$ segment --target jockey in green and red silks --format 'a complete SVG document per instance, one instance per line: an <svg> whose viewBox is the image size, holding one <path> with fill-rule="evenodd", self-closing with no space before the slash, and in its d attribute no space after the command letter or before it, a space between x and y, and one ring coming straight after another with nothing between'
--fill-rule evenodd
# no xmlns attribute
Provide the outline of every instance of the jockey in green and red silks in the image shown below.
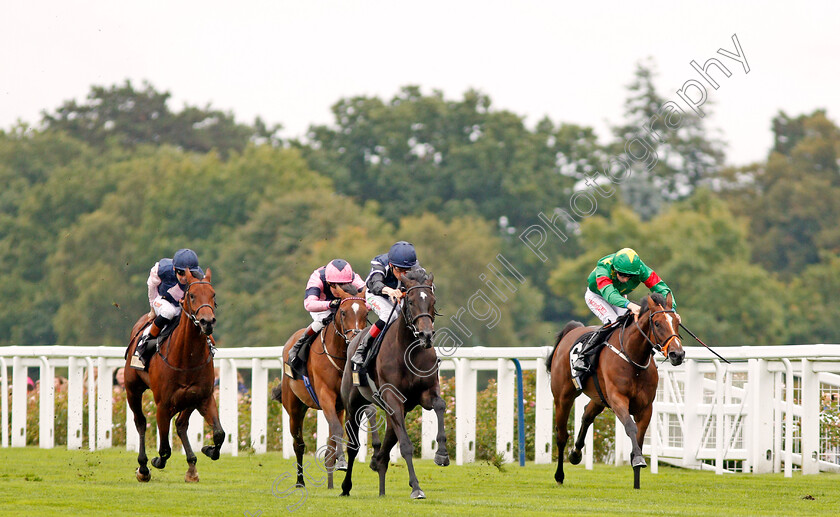
<svg viewBox="0 0 840 517"><path fill-rule="evenodd" d="M638 316L642 307L626 298L641 282L652 292L666 296L673 293L659 275L644 263L636 252L630 248L624 248L616 252L601 258L588 278L588 287L585 293L585 300L588 306L604 325L616 322L618 318L629 311ZM583 389L583 378L589 370L591 357L595 354L601 341L611 333L614 327L604 327L592 333L589 338L573 347L572 380L578 390ZM681 318L675 313L678 324ZM673 300L673 309L677 308Z"/></svg>
<svg viewBox="0 0 840 517"><path fill-rule="evenodd" d="M672 291L656 272L646 265L632 248L624 248L600 259L588 278L588 288L585 295L586 304L604 324L615 322L618 317L624 314L629 310L638 316L640 308L637 304L628 300L625 296L634 290L641 282L652 292L667 296ZM676 309L675 299L672 307Z"/></svg>

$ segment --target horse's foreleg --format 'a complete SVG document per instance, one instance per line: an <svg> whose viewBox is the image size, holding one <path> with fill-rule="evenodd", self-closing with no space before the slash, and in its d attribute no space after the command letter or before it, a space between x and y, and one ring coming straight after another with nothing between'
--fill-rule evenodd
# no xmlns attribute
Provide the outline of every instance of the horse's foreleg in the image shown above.
<svg viewBox="0 0 840 517"><path fill-rule="evenodd" d="M383 401L389 405L387 406L394 409L393 413L389 415L389 427L393 426L394 431L399 441L400 450L401 454L407 465L409 476L409 483L412 489L411 496L412 499L425 499L425 494L421 489L413 465L413 455L414 447L406 431L404 418L405 414L405 410L399 398L389 391L383 398L388 398ZM381 453L383 457L380 461L387 459L387 455L383 449Z"/></svg>
<svg viewBox="0 0 840 517"><path fill-rule="evenodd" d="M165 468L167 461L171 455L171 447L169 443L169 435L172 416L165 404L162 403L157 406L156 417L159 433L159 457L153 458L151 462L155 468L161 469Z"/></svg>
<svg viewBox="0 0 840 517"><path fill-rule="evenodd" d="M617 417L624 425L626 434L630 438L632 446L631 459L631 465L634 469L634 488L639 488L639 470L647 466L643 456L637 437L639 434L639 429L632 415L630 415L628 406L629 402L626 398L621 398L613 401L612 408Z"/></svg>
<svg viewBox="0 0 840 517"><path fill-rule="evenodd" d="M597 416L603 411L604 407L600 402L592 399L585 407L581 420L581 427L574 445L574 449L569 454L570 463L575 465L579 464L582 458L582 450L585 445L585 441L588 430Z"/></svg>
<svg viewBox="0 0 840 517"><path fill-rule="evenodd" d="M438 393L434 393L432 401L432 407L436 415L438 428L438 431L436 439L438 447L434 459L436 465L441 466L449 466L450 460L446 446L446 437L444 425L444 419L446 406L444 400L440 397Z"/></svg>
<svg viewBox="0 0 840 517"><path fill-rule="evenodd" d="M329 425L329 432L327 452L324 456L324 466L327 473L328 489L333 489L333 474L336 469L343 470L347 470L347 464L343 457L343 450L342 443L344 440L344 431L341 420L334 407L334 402L325 401L321 406Z"/></svg>
<svg viewBox="0 0 840 517"><path fill-rule="evenodd" d="M188 470L185 475L185 482L198 482L199 480L196 469L197 458L192 449L188 433L189 419L194 409L190 408L181 412L176 419L176 429L185 451L186 455L186 460L188 464Z"/></svg>
<svg viewBox="0 0 840 517"><path fill-rule="evenodd" d="M644 443L644 438L652 416L652 404L646 407L636 415L637 428L636 441L639 447L639 458L641 458L641 463L634 465L634 488L640 488L640 483L639 474L640 469L646 466L644 460L642 453L642 447Z"/></svg>
<svg viewBox="0 0 840 517"><path fill-rule="evenodd" d="M202 452L214 461L218 459L220 454L220 449L225 439L225 433L221 425L218 414L218 410L213 395L205 399L203 406L199 410L199 411L213 430L213 446L208 445L201 448Z"/></svg>
<svg viewBox="0 0 840 517"><path fill-rule="evenodd" d="M148 461L145 449L145 438L147 421L142 409L142 399L143 391L138 392L132 391L128 393L127 402L133 413L136 430L139 436L138 461L139 466L136 471L136 477L139 482L148 482L151 476L147 464Z"/></svg>

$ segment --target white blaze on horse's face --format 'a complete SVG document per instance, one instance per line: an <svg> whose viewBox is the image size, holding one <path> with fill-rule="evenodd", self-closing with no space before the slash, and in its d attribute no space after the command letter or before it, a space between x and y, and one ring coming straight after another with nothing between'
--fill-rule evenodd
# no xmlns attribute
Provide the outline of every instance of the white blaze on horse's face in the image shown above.
<svg viewBox="0 0 840 517"><path fill-rule="evenodd" d="M352 306L354 313L358 314L359 308L359 304L355 302L354 302Z"/></svg>
<svg viewBox="0 0 840 517"><path fill-rule="evenodd" d="M427 298L427 294L425 292L422 292L421 291L420 296L424 301Z"/></svg>
<svg viewBox="0 0 840 517"><path fill-rule="evenodd" d="M670 314L666 313L664 314L667 320L669 325L669 329L671 334L676 334L673 323L673 320ZM681 345L680 341L678 337L673 338L677 345Z"/></svg>

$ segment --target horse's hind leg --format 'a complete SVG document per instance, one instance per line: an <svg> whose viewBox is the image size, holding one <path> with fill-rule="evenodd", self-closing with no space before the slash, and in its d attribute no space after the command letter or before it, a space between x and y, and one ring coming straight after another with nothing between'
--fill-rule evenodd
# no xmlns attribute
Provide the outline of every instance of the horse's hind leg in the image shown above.
<svg viewBox="0 0 840 517"><path fill-rule="evenodd" d="M135 425L139 438L138 462L139 466L136 470L136 477L139 482L148 482L151 476L147 464L148 461L145 449L145 438L147 421L142 409L142 397L145 390L141 391L129 390L127 393L127 402L133 413Z"/></svg>
<svg viewBox="0 0 840 517"><path fill-rule="evenodd" d="M159 431L159 457L153 458L151 462L154 467L160 469L165 468L167 460L171 457L171 447L169 443L169 435L172 416L165 404L157 404L156 418Z"/></svg>
<svg viewBox="0 0 840 517"><path fill-rule="evenodd" d="M361 412L366 406L361 406L362 400L354 400L355 397L362 398L357 392L350 396L350 403L346 408L345 419L347 432L349 443L347 448L348 462L347 468L344 479L341 486L342 490L341 496L349 496L352 488L352 475L354 463L359 450L359 421Z"/></svg>
<svg viewBox="0 0 840 517"><path fill-rule="evenodd" d="M379 423L377 416L376 408L372 405L368 405L365 412L367 420L366 426L371 432L371 441L372 453L369 466L371 470L378 472L377 459L382 446L379 431Z"/></svg>
<svg viewBox="0 0 840 517"><path fill-rule="evenodd" d="M585 407L581 422L581 427L574 445L574 450L569 452L570 463L575 464L579 464L582 458L582 449L584 449L587 432L597 416L603 411L604 407L601 403L595 400L591 400Z"/></svg>
<svg viewBox="0 0 840 517"><path fill-rule="evenodd" d="M212 460L218 460L220 453L220 449L225 439L225 433L221 425L218 415L218 411L216 406L214 397L210 395L204 402L199 411L213 430L213 446L209 445L202 447L201 451Z"/></svg>
<svg viewBox="0 0 840 517"><path fill-rule="evenodd" d="M190 416L194 409L186 409L180 413L176 419L176 429L186 453L186 459L189 467L185 475L185 482L198 482L199 480L196 469L197 458L192 449L189 439L188 430L189 420Z"/></svg>
<svg viewBox="0 0 840 517"><path fill-rule="evenodd" d="M556 443L558 450L558 463L555 475L555 481L561 486L565 478L563 466L565 450L569 435L567 427L570 410L573 402L575 398L573 390L568 390L563 395L555 398L555 431Z"/></svg>

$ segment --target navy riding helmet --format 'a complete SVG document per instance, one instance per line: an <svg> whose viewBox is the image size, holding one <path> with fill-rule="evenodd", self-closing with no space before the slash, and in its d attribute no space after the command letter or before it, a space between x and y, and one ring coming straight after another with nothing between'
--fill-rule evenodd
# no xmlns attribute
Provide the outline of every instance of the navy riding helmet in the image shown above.
<svg viewBox="0 0 840 517"><path fill-rule="evenodd" d="M204 272L199 266L198 258L195 252L190 249L179 249L175 254L173 258L173 267L177 270L190 270L194 277L200 279L204 278Z"/></svg>
<svg viewBox="0 0 840 517"><path fill-rule="evenodd" d="M390 249L388 253L388 260L393 266L405 269L409 269L415 267L417 264L417 260L415 248L411 243L404 241L398 241Z"/></svg>

